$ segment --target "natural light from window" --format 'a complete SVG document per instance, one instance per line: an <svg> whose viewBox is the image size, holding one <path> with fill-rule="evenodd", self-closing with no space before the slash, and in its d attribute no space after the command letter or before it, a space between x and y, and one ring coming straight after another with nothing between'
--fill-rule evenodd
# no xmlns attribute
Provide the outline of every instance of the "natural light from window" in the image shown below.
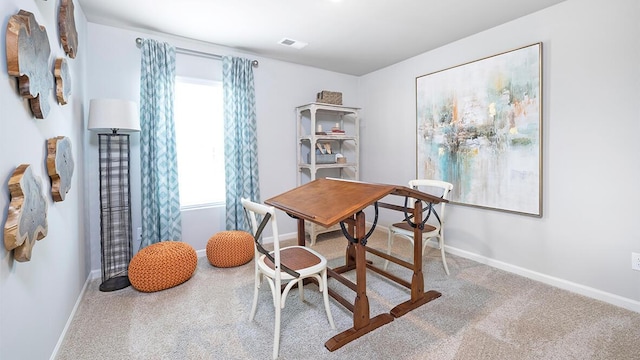
<svg viewBox="0 0 640 360"><path fill-rule="evenodd" d="M182 208L190 208L223 204L225 200L223 100L222 83L182 77L176 77L174 112L179 179L180 202Z"/></svg>

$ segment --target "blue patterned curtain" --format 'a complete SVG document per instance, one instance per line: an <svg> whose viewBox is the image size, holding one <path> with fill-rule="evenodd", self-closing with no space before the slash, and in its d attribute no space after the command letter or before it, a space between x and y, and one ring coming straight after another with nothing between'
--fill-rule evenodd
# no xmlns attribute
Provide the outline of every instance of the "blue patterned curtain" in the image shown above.
<svg viewBox="0 0 640 360"><path fill-rule="evenodd" d="M241 58L224 56L223 62L224 125L225 129L225 167L226 189L226 230L249 230L249 225L246 221L240 198L244 197L260 203L258 169L257 136L253 69L251 60Z"/></svg>
<svg viewBox="0 0 640 360"><path fill-rule="evenodd" d="M142 43L140 94L140 119L141 133L140 137L142 197L142 237L140 248L163 240L181 240L181 221L175 136L173 110L175 83L175 48L168 44L146 39Z"/></svg>

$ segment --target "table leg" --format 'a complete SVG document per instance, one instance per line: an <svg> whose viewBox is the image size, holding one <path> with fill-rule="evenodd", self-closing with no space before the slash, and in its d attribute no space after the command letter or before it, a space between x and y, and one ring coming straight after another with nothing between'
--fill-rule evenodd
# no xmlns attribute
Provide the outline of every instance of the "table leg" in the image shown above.
<svg viewBox="0 0 640 360"><path fill-rule="evenodd" d="M349 243L346 250L345 259L345 264L344 266L346 271L356 269L357 267L357 245L353 243Z"/></svg>
<svg viewBox="0 0 640 360"><path fill-rule="evenodd" d="M332 269L336 272L340 274L356 269L356 247L354 243L349 242L345 251L345 261L344 265ZM351 237L356 238L355 231L355 220L353 215L352 217L344 221L347 225L347 232Z"/></svg>
<svg viewBox="0 0 640 360"><path fill-rule="evenodd" d="M299 247L300 246L305 246L305 239L306 241L305 234L305 220L301 218L298 218L297 228L297 232L298 236L297 238Z"/></svg>
<svg viewBox="0 0 640 360"><path fill-rule="evenodd" d="M413 255L414 261L411 291L411 299L415 301L423 294L424 290L424 278L422 270L423 265L422 250L423 243L422 232L419 228L414 228L414 244ZM421 216L415 219L422 219L421 204L416 211L416 216Z"/></svg>
<svg viewBox="0 0 640 360"><path fill-rule="evenodd" d="M390 314L386 313L370 318L369 303L366 291L366 247L358 242L357 244L352 244L355 254L356 276L356 297L354 307L353 320L354 326L351 328L333 337L326 342L325 346L329 351L333 351L343 346L353 340L383 325L393 321L394 317ZM356 216L356 239L362 239L365 234L365 216L363 212L359 212Z"/></svg>
<svg viewBox="0 0 640 360"><path fill-rule="evenodd" d="M411 284L411 296L410 300L404 302L393 308L390 312L395 318L402 316L410 311L419 307L441 296L439 292L432 290L424 292L424 276L422 270L423 265L422 252L422 247L423 241L422 234L422 230L416 227L414 230L413 272ZM414 205L414 219L422 219L422 207L421 202L416 202Z"/></svg>

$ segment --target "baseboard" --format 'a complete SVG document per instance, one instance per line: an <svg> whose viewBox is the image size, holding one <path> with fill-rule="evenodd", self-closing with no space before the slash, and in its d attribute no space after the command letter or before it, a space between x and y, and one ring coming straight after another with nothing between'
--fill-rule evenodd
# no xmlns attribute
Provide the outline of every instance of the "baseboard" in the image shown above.
<svg viewBox="0 0 640 360"><path fill-rule="evenodd" d="M89 283L92 280L97 276L100 276L100 270L96 270L91 272L90 272L76 301L72 310L55 346L51 355L50 360L55 360L58 352L66 336L68 330L75 316L76 312L78 308L81 303Z"/></svg>
<svg viewBox="0 0 640 360"><path fill-rule="evenodd" d="M445 252L481 263L496 268L512 273L559 288L582 295L633 311L640 314L640 302L596 289L559 278L554 277L493 259L453 247L445 245Z"/></svg>
<svg viewBox="0 0 640 360"><path fill-rule="evenodd" d="M445 244L445 252L502 270L522 276L542 283L598 300L639 313L640 313L640 302L627 298L559 278L554 277L490 258L485 257L481 255L457 248ZM379 231L388 231L387 227L378 225ZM426 246L437 247L436 243L429 241ZM366 224L371 227L371 222Z"/></svg>

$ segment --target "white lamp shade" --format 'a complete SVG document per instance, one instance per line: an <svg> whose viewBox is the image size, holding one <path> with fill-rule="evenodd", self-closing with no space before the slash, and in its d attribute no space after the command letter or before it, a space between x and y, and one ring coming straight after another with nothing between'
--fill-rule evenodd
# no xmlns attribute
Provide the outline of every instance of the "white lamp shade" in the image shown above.
<svg viewBox="0 0 640 360"><path fill-rule="evenodd" d="M133 101L116 99L91 99L90 104L88 127L89 130L110 130L133 131L140 131L139 116L137 106Z"/></svg>

